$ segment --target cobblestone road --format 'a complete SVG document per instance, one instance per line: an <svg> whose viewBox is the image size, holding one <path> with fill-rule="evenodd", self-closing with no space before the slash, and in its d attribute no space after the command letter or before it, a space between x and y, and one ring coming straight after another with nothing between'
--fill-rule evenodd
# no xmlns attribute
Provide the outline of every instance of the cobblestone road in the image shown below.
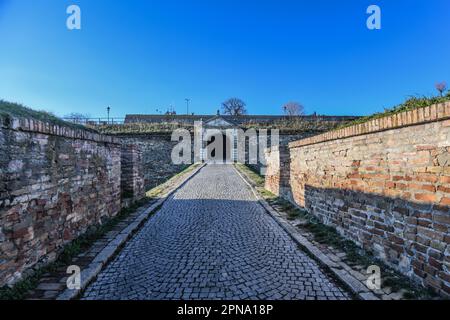
<svg viewBox="0 0 450 320"><path fill-rule="evenodd" d="M302 252L285 232L264 210L256 201L254 195L232 166L228 165L208 165L172 196L163 206L127 244L120 253L99 275L96 281L85 290L84 299L277 299L348 299L348 294L323 273L316 263Z"/></svg>

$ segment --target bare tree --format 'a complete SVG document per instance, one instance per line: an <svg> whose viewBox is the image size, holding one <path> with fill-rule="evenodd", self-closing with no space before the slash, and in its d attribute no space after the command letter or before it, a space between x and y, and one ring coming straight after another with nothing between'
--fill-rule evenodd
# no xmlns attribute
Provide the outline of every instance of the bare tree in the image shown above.
<svg viewBox="0 0 450 320"><path fill-rule="evenodd" d="M438 91L439 92L441 97L443 96L444 91L446 91L447 87L447 86L446 82L440 82L435 85L435 87Z"/></svg>
<svg viewBox="0 0 450 320"><path fill-rule="evenodd" d="M74 123L83 124L87 122L90 116L86 114L77 113L73 112L75 113L71 113L65 116L64 115L64 119L68 120Z"/></svg>
<svg viewBox="0 0 450 320"><path fill-rule="evenodd" d="M304 115L304 106L297 102L288 102L283 106L283 110L286 115L291 116L299 116Z"/></svg>
<svg viewBox="0 0 450 320"><path fill-rule="evenodd" d="M245 102L238 98L231 98L222 103L222 109L224 114L227 115L242 115L247 114L246 106Z"/></svg>

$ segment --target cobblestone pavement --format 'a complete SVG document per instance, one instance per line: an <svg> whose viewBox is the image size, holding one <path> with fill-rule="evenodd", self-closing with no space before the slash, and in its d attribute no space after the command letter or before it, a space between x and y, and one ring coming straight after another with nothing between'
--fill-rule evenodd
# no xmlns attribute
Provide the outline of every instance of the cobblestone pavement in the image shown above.
<svg viewBox="0 0 450 320"><path fill-rule="evenodd" d="M231 165L208 165L168 199L163 206L127 244L120 253L99 275L97 279L86 290L83 299L267 299L282 300L305 299L348 299L349 295L322 272L318 265L299 249L295 243L287 234L264 210L257 202L252 192Z"/></svg>

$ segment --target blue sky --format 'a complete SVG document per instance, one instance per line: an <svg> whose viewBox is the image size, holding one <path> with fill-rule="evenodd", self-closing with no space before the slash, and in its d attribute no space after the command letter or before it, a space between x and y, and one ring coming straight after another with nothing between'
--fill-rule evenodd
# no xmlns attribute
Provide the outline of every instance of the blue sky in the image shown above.
<svg viewBox="0 0 450 320"><path fill-rule="evenodd" d="M185 97L192 99L191 110L197 114L214 114L224 100L233 96L243 98L251 114L279 114L284 103L292 100L301 102L309 113L344 115L358 115L369 114L398 103L413 94L434 94L434 83L445 80L450 84L450 0L348 0L344 1L206 0L130 0L126 1L92 0L0 0L0 98L51 111L61 116L71 112L87 113L94 117L104 116L106 105L112 105L112 116L121 117L128 113L155 113L157 108L164 110L172 104L179 114L185 113ZM73 3L79 5L82 11L82 31L69 31L66 27L66 8ZM382 8L382 30L372 32L366 28L366 9L373 3Z"/></svg>

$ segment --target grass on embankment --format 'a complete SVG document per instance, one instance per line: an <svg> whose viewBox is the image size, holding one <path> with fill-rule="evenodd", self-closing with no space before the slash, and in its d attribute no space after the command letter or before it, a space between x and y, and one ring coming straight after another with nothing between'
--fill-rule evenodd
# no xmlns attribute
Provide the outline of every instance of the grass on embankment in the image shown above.
<svg viewBox="0 0 450 320"><path fill-rule="evenodd" d="M337 127L336 130L368 122L369 121L386 117L394 115L400 113L413 110L427 107L432 105L446 102L450 101L450 92L449 90L445 96L436 96L426 97L428 96L418 97L414 96L409 98L404 102L392 108L387 109L383 112L376 113L368 116L362 117L353 121L348 122Z"/></svg>
<svg viewBox="0 0 450 320"><path fill-rule="evenodd" d="M176 174L171 177L165 182L160 185L155 187L147 192L146 191L146 196L152 198L158 198L160 197L170 188L171 184L175 183L178 179L187 174L193 171L201 165L200 163L194 163L196 164L189 165L185 165L182 169L182 171Z"/></svg>
<svg viewBox="0 0 450 320"><path fill-rule="evenodd" d="M134 134L138 135L141 134L169 134L178 129L186 129L193 132L193 125L177 123L167 122L163 122L161 123L135 123L117 124L113 124L97 126L91 126L101 133L111 135Z"/></svg>
<svg viewBox="0 0 450 320"><path fill-rule="evenodd" d="M170 133L177 129L186 129L193 133L194 128L191 124L171 122L164 122L160 123L140 123L118 124L112 125L92 126L101 133L112 135L133 134L165 134ZM265 123L252 123L240 125L244 129L278 129L283 134L295 134L307 132L317 132L315 133L325 132L333 129L342 124L342 122L336 121L326 121L322 120L312 121L307 121L298 119L278 121L269 124Z"/></svg>
<svg viewBox="0 0 450 320"><path fill-rule="evenodd" d="M0 117L5 118L13 117L17 118L32 119L57 125L64 126L76 129L88 130L98 132L92 128L88 128L81 125L65 121L59 118L53 114L49 112L45 111L37 111L30 108L17 103L14 103L3 100L0 99Z"/></svg>
<svg viewBox="0 0 450 320"><path fill-rule="evenodd" d="M421 287L405 276L396 271L374 256L370 253L356 245L353 241L347 239L340 235L334 227L323 224L314 216L303 209L280 197L278 197L264 188L264 177L249 167L243 164L236 164L237 169L244 173L252 181L260 195L271 205L287 215L288 220L300 219L302 222L299 230L303 229L312 234L313 238L316 242L336 249L345 253L345 263L351 267L358 266L362 266L366 269L372 265L382 266L382 286L391 288L392 292L397 292L404 289L403 299L429 299L439 297L433 291Z"/></svg>

